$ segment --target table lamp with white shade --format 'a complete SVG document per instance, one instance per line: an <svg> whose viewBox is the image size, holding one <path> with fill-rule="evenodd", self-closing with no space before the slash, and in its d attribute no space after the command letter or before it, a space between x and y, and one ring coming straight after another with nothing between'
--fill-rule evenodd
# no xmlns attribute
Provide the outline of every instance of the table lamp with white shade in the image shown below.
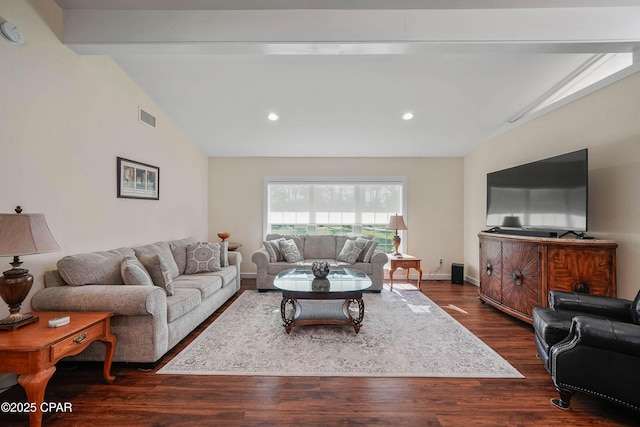
<svg viewBox="0 0 640 427"><path fill-rule="evenodd" d="M398 234L398 230L407 230L407 228L402 215L396 215L391 215L387 227L388 230L395 230L395 234L393 237L393 244L396 250L391 254L394 256L402 256L398 249L401 243L401 239Z"/></svg>
<svg viewBox="0 0 640 427"><path fill-rule="evenodd" d="M20 314L21 304L27 296L33 284L33 277L27 269L21 268L20 256L51 252L59 250L59 246L51 234L43 214L38 213L22 214L22 208L18 206L15 214L0 214L0 257L13 256L12 269L5 271L0 279L0 295L9 307L9 316L0 320L0 330L14 330L20 327L34 322L38 320L36 316Z"/></svg>

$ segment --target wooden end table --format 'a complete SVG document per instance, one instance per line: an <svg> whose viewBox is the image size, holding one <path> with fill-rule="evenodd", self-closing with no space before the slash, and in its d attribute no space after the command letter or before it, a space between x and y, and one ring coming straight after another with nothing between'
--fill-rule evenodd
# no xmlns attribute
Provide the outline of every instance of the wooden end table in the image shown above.
<svg viewBox="0 0 640 427"><path fill-rule="evenodd" d="M390 290L393 290L393 275L395 271L399 268L406 270L406 280L409 281L409 270L412 268L418 271L419 273L417 285L417 290L420 290L420 286L422 274L423 274L420 265L421 259L415 257L407 254L403 254L402 256L389 255L390 269L389 275L390 281Z"/></svg>
<svg viewBox="0 0 640 427"><path fill-rule="evenodd" d="M228 250L231 251L237 251L241 246L242 248L242 244L240 243L229 242L228 245Z"/></svg>
<svg viewBox="0 0 640 427"><path fill-rule="evenodd" d="M103 312L31 312L40 320L17 330L0 332L0 372L11 372L19 374L18 382L25 390L29 404L35 404L34 411L29 412L30 427L42 426L42 413L41 406L44 402L45 388L56 369L55 364L62 358L80 353L93 341L105 342L106 350L103 373L106 383L113 383L116 377L109 374L115 350L116 339L110 330L110 318L113 313ZM54 328L48 328L48 320L59 316L70 316L70 324Z"/></svg>

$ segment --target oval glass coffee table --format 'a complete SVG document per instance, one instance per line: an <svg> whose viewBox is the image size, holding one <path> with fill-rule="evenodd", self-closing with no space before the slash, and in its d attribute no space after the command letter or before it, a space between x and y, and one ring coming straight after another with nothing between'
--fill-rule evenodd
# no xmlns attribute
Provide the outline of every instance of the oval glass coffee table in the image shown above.
<svg viewBox="0 0 640 427"><path fill-rule="evenodd" d="M299 268L282 271L274 279L274 286L282 291L281 314L286 332L290 333L292 326L317 325L335 325L352 326L357 334L360 329L364 316L364 302L362 298L362 292L371 286L371 280L367 275L357 270L346 268L333 268L325 279L316 279L310 269Z"/></svg>

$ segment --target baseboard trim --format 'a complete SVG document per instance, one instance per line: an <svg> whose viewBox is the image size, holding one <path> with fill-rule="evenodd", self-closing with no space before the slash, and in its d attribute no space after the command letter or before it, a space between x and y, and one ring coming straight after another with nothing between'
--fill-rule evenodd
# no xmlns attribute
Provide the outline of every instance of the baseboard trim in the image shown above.
<svg viewBox="0 0 640 427"><path fill-rule="evenodd" d="M451 274L439 274L423 273L421 280L449 281L451 280ZM257 279L257 273L253 272L245 272L240 274L240 279ZM406 278L406 274L402 272L394 272L394 280L398 281L402 280ZM475 286L479 286L479 282L475 279L465 275L465 281L475 285ZM409 279L412 280L417 281L418 277L418 272L411 272L409 275ZM388 270L385 270L384 278L385 282L389 280Z"/></svg>

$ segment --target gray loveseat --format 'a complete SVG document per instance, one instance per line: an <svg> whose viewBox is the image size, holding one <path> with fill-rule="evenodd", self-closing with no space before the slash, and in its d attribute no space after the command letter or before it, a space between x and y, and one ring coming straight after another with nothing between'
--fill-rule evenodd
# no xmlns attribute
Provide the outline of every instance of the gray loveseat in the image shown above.
<svg viewBox="0 0 640 427"><path fill-rule="evenodd" d="M184 273L208 268L193 267L193 258L187 263L187 247L193 249L198 242L192 238L167 242L161 242L134 248L121 248L108 251L66 256L57 263L58 270L45 272L45 288L38 291L32 298L32 305L35 310L46 311L108 311L114 313L111 322L111 329L117 340L114 362L154 363L212 314L240 289L240 269L242 258L239 252L222 251L219 271L217 263L209 264L214 271L189 274ZM104 344L97 342L92 344L83 352L72 360L103 361L105 356ZM139 284L131 278L131 272L136 273L148 271L152 283ZM159 263L158 270L150 264L149 259ZM125 258L127 265L135 267L124 272ZM164 285L168 285L173 289L165 290ZM229 266L223 266L226 259Z"/></svg>
<svg viewBox="0 0 640 427"><path fill-rule="evenodd" d="M355 263L338 260L340 254L343 250L347 240L355 241L358 237L371 241L371 236L316 235L292 235L268 234L265 238L265 246L252 253L252 261L257 265L257 274L256 283L257 289L263 291L271 289L276 289L273 284L275 276L283 270L301 267L310 267L314 261L328 261L333 267L348 267L361 271L369 276L373 282L369 290L379 292L383 289L384 266L388 261L387 255L381 251L375 250L375 243L371 242L374 249L367 254L368 247L363 249L359 254ZM292 240L303 259L293 262L287 261L282 253L278 253L275 249L280 246L276 243L279 239Z"/></svg>

